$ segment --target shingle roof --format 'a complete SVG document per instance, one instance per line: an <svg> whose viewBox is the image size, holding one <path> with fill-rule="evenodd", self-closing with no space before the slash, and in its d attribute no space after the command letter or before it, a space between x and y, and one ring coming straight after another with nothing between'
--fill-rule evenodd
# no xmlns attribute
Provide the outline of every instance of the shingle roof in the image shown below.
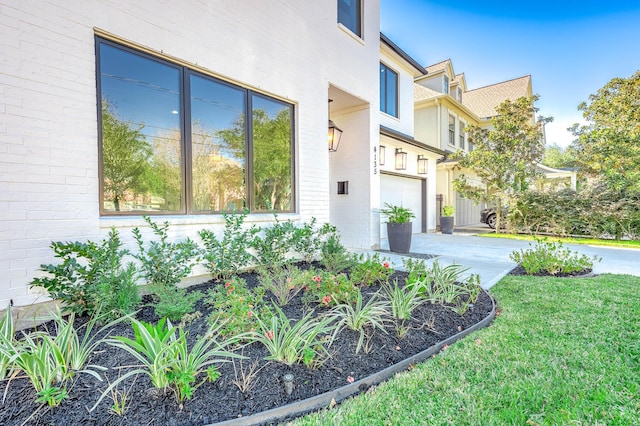
<svg viewBox="0 0 640 426"><path fill-rule="evenodd" d="M445 69L448 64L451 64L451 61L452 60L448 59L443 61L426 67L427 72L430 74L432 73L436 73Z"/></svg>
<svg viewBox="0 0 640 426"><path fill-rule="evenodd" d="M522 77L468 91L463 94L462 103L472 111L480 118L488 118L496 115L496 108L499 104L508 99L513 100L523 96L530 96L531 76L527 75Z"/></svg>
<svg viewBox="0 0 640 426"><path fill-rule="evenodd" d="M414 84L414 101L416 102L434 97L443 95L443 94L434 90L428 88L419 84Z"/></svg>

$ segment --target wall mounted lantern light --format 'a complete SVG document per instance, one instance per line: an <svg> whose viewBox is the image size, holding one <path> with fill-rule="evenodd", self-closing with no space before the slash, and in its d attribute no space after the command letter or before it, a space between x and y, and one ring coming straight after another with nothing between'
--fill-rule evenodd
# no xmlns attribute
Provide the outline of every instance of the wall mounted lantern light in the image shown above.
<svg viewBox="0 0 640 426"><path fill-rule="evenodd" d="M425 159L423 155L418 155L417 164L417 173L420 174L427 174L428 168L428 160L426 157Z"/></svg>
<svg viewBox="0 0 640 426"><path fill-rule="evenodd" d="M395 153L395 169L398 170L406 170L407 160L407 153L403 152L401 148L396 148Z"/></svg>
<svg viewBox="0 0 640 426"><path fill-rule="evenodd" d="M330 152L336 152L338 149L342 133L343 133L341 129L340 130L330 118L328 121L328 147ZM333 100L329 98L329 105ZM329 116L330 114L330 107L329 109Z"/></svg>
<svg viewBox="0 0 640 426"><path fill-rule="evenodd" d="M383 145L380 145L379 148L379 165L385 165L386 149L387 148Z"/></svg>

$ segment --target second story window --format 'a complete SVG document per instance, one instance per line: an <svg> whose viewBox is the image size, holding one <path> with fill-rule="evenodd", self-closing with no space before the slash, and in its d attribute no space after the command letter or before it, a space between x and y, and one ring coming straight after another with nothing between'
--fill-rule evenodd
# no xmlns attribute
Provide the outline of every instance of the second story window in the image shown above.
<svg viewBox="0 0 640 426"><path fill-rule="evenodd" d="M449 137L448 141L449 145L455 146L455 118L453 115L449 115L449 122L448 126L449 132Z"/></svg>
<svg viewBox="0 0 640 426"><path fill-rule="evenodd" d="M361 4L362 0L338 0L338 22L343 25L360 38L362 35Z"/></svg>
<svg viewBox="0 0 640 426"><path fill-rule="evenodd" d="M459 145L461 149L464 149L465 145L465 125L461 120L459 123Z"/></svg>
<svg viewBox="0 0 640 426"><path fill-rule="evenodd" d="M397 104L398 106L398 74L385 65L380 62L380 110L395 117L398 117Z"/></svg>
<svg viewBox="0 0 640 426"><path fill-rule="evenodd" d="M457 97L458 102L462 103L462 90L459 88L458 87L456 93L458 94L456 95Z"/></svg>
<svg viewBox="0 0 640 426"><path fill-rule="evenodd" d="M443 92L444 94L448 94L449 92L449 78L445 75L443 80Z"/></svg>

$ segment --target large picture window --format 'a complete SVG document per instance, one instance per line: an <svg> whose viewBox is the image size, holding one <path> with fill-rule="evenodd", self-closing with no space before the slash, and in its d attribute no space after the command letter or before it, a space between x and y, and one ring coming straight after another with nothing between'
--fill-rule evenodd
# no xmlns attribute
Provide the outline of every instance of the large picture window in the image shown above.
<svg viewBox="0 0 640 426"><path fill-rule="evenodd" d="M203 214L248 208L251 212L275 211L288 212L294 209L293 123L294 119L292 105L131 49L97 37L97 70L100 135L100 181L101 213L105 215L140 214Z"/></svg>
<svg viewBox="0 0 640 426"><path fill-rule="evenodd" d="M398 117L397 104L398 106L398 74L385 65L380 62L380 110L395 117Z"/></svg>

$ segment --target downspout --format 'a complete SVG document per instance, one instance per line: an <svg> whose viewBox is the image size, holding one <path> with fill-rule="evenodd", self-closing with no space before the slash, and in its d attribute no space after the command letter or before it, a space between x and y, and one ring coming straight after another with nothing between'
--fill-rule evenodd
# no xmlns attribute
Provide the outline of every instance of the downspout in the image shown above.
<svg viewBox="0 0 640 426"><path fill-rule="evenodd" d="M439 146L440 149L444 149L445 145L442 144L441 125L441 106L438 98L435 98L435 103L437 107L437 133L438 137L437 139L440 145Z"/></svg>

